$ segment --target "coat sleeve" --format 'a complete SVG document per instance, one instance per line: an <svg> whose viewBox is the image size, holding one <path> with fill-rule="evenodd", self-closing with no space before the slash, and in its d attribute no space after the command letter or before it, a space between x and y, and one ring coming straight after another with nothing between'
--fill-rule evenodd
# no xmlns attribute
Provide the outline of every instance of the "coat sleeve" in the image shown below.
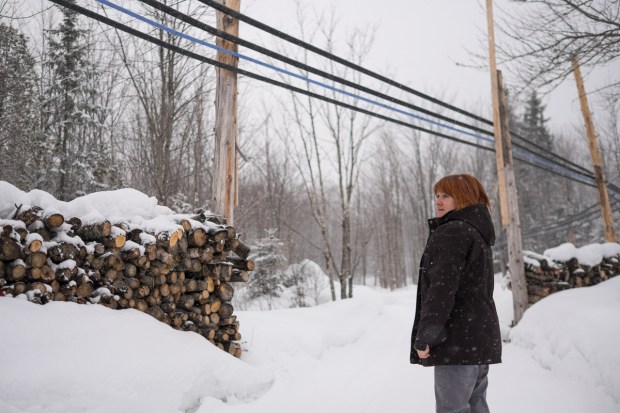
<svg viewBox="0 0 620 413"><path fill-rule="evenodd" d="M425 272L429 281L429 285L425 295L422 299L420 319L414 348L423 349L427 344L431 346L440 344L446 340L446 325L454 306L457 291L466 266L468 253L472 238L468 233L465 222L453 221L440 226L432 236L426 249L427 253Z"/></svg>

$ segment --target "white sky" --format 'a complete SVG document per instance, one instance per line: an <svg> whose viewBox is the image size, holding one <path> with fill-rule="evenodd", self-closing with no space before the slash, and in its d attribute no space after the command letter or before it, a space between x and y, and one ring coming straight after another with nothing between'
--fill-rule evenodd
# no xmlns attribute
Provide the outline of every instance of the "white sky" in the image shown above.
<svg viewBox="0 0 620 413"><path fill-rule="evenodd" d="M485 1L481 0L390 0L383 2L364 0L314 0L299 2L318 11L334 7L344 30L375 25L377 29L375 43L369 58L363 66L371 70L384 74L388 72L394 74L394 79L415 89L468 109L487 107L490 119L491 108L490 97L490 76L488 71L464 67L456 64L473 62L468 52L487 53L487 30ZM552 129L556 131L571 131L583 125L574 78L571 77L551 95L543 98ZM256 19L288 33L296 35L296 2L281 0L241 0L242 11ZM613 67L590 75L584 74L586 90L592 91L600 87L611 78L611 72L620 70L620 61ZM501 8L516 5L512 0L495 0L495 13L498 18ZM591 109L595 116L600 107L599 102L591 97ZM241 25L241 36L251 34L251 29ZM504 71L505 82L510 83L507 70ZM499 42L499 34L496 28L496 36Z"/></svg>
<svg viewBox="0 0 620 413"><path fill-rule="evenodd" d="M382 74L388 74L398 81L418 90L469 110L486 114L487 119L491 117L490 88L490 76L487 70L481 70L460 66L456 63L472 63L471 51L486 55L487 47L486 7L484 0L390 0L383 2L364 0L241 0L242 11L252 17L285 32L298 36L296 20L297 2L305 7L310 20L316 13L331 9L335 10L342 28L338 40L344 41L346 34L355 28L376 27L376 36L374 46L363 66ZM576 134L575 130L581 131L583 123L574 78L570 78L549 96L543 97L553 132L565 132ZM584 73L586 91L592 92L612 80L612 74L620 71L620 60L612 67L598 70L593 73ZM510 7L515 8L531 6L509 0L494 0L495 14L499 17L500 9ZM602 102L595 97L590 97L590 104L595 120L604 116ZM45 0L25 0L22 4L23 9L37 10L52 3ZM246 24L241 23L241 37L256 41L256 31ZM268 48L275 48L275 42L269 36L261 35L261 44ZM99 4L92 0L80 0L79 3L93 9ZM502 66L506 83L511 83L508 71ZM133 2L125 0L116 0L115 3L131 6ZM496 29L497 42L501 41L500 34ZM368 81L363 84L373 87Z"/></svg>

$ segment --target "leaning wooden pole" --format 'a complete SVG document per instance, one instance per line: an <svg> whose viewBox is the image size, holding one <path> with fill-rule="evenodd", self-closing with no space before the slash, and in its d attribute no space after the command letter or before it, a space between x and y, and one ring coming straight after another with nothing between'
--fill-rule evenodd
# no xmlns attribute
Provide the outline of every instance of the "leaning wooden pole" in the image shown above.
<svg viewBox="0 0 620 413"><path fill-rule="evenodd" d="M518 323L522 317L527 307L528 301L522 250L522 241L518 207L518 199L512 159L509 129L508 125L501 73L497 71L495 48L493 10L493 0L486 0L489 46L489 57L490 63L495 143L501 218L502 227L506 228L509 262L509 270L513 296L514 324Z"/></svg>
<svg viewBox="0 0 620 413"><path fill-rule="evenodd" d="M491 79L491 88L493 111L494 136L496 157L497 173L497 180L500 203L500 208L501 222L503 226L508 225L510 221L508 209L508 197L507 197L503 155L499 108L499 97L497 89L498 82L497 77L496 57L494 33L493 10L493 0L486 0L487 12L487 19L490 69Z"/></svg>
<svg viewBox="0 0 620 413"><path fill-rule="evenodd" d="M511 137L508 122L507 108L502 75L500 71L497 71L498 87L498 96L503 155L509 210L509 215L510 223L506 228L510 275L513 298L514 320L515 324L519 322L527 308L528 302L528 297L523 256L523 251L519 209L518 204L518 198L511 145Z"/></svg>
<svg viewBox="0 0 620 413"><path fill-rule="evenodd" d="M237 156L236 152L237 136L237 73L218 68L216 72L217 76L215 107L216 105L214 162L213 201L214 212L225 217L229 225L233 225L234 217L234 209L237 198ZM239 32L239 21L224 13L216 11L217 28L231 35L238 36ZM217 61L236 67L238 64L238 58L222 51L217 51ZM225 49L237 52L237 44L217 37L216 45ZM218 0L218 2L235 11L240 11L240 0Z"/></svg>
<svg viewBox="0 0 620 413"><path fill-rule="evenodd" d="M577 86L582 114L584 119L591 157L593 164L596 182L598 190L602 216L605 230L606 240L609 242L617 242L609 196L605 182L606 180L601 156L592 118L583 81L577 56L573 54L572 59L572 64Z"/></svg>

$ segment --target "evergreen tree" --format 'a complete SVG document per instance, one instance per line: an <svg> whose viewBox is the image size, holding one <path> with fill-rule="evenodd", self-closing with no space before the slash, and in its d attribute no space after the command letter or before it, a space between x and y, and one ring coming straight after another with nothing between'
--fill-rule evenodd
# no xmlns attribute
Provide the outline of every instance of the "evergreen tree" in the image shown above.
<svg viewBox="0 0 620 413"><path fill-rule="evenodd" d="M25 171L23 167L25 159L29 152L28 145L34 133L36 92L35 91L36 74L34 70L34 60L27 47L28 41L26 37L16 29L0 23L0 150L3 154L0 158L0 179L11 181L18 186L24 186L26 179Z"/></svg>
<svg viewBox="0 0 620 413"><path fill-rule="evenodd" d="M255 246L252 247L252 253L249 258L255 262L256 268L248 283L248 299L266 298L270 304L271 299L279 297L282 290L281 284L284 270L287 264L287 259L280 252L283 243L275 236L276 230L268 228L266 237L258 240Z"/></svg>
<svg viewBox="0 0 620 413"><path fill-rule="evenodd" d="M541 228L557 220L562 213L557 209L562 205L557 201L560 191L557 187L558 183L557 178L551 174L529 165L518 163L516 169L521 220L521 224L524 231ZM518 122L518 128L519 134L529 141L537 144L540 148L530 148L541 153L554 151L554 140L547 126L547 119L544 114L545 108L536 91L532 91L526 101L522 117ZM550 239L539 238L531 240L524 240L526 247L532 249L544 248L545 243L556 242Z"/></svg>
<svg viewBox="0 0 620 413"><path fill-rule="evenodd" d="M553 151L553 138L546 125L547 120L544 115L545 107L547 106L543 105L536 91L532 91L526 104L525 110L521 124L522 134L526 136L528 140L532 141L549 151Z"/></svg>
<svg viewBox="0 0 620 413"><path fill-rule="evenodd" d="M43 122L42 129L44 138L47 142L47 153L43 154L43 162L49 165L49 184L59 199L67 200L90 190L104 188L92 188L92 182L97 179L93 173L105 152L98 141L98 137L103 126L97 123L99 108L96 103L97 94L96 85L97 73L89 55L93 46L89 42L89 31L78 28L78 13L62 8L63 19L58 28L48 31L47 36L49 46L46 64L49 76L44 93Z"/></svg>

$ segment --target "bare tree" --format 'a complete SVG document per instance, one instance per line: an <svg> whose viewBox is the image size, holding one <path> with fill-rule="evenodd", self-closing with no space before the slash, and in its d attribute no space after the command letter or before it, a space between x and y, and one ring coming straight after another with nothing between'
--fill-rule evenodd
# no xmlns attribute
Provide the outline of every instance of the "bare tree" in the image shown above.
<svg viewBox="0 0 620 413"><path fill-rule="evenodd" d="M528 3L518 7L512 7L497 24L498 29L511 41L499 45L498 52L503 59L516 62L514 73L527 85L533 85L553 87L571 74L571 57L577 55L582 66L587 67L601 66L616 61L620 56L620 3L616 0L514 0L519 2Z"/></svg>
<svg viewBox="0 0 620 413"><path fill-rule="evenodd" d="M603 103L600 105L604 108L601 112L606 114L606 122L601 122L603 126L600 133L601 143L603 147L602 153L605 158L605 163L608 169L608 180L620 184L620 85L604 94Z"/></svg>
<svg viewBox="0 0 620 413"><path fill-rule="evenodd" d="M321 233L322 251L326 272L330 276L332 296L335 300L334 273L340 282L340 298L352 297L353 274L352 269L356 261L352 247L352 210L355 191L358 187L360 170L364 160L364 144L376 129L376 122L354 111L291 93L290 103L283 105L294 128L283 129L277 132L287 140L287 146L297 167L307 198L311 213ZM360 65L368 53L373 41L373 31L358 31L347 37L346 58ZM336 47L337 22L332 11L317 18L318 24L310 32L320 37L324 48L332 53ZM336 67L332 61L326 69L332 73L359 82L361 75L346 68ZM360 104L356 97L345 97L333 90L331 97L355 105ZM302 38L306 32L306 16L299 12ZM308 63L308 54L304 55L297 59ZM338 83L331 83L336 88L343 88ZM306 88L311 91L312 86L308 81Z"/></svg>
<svg viewBox="0 0 620 413"><path fill-rule="evenodd" d="M205 100L211 91L209 87L208 67L171 50L146 44L142 40L130 39L118 32L115 41L111 39L127 74L127 81L132 85L135 95L130 95L127 103L130 108L129 115L133 117L127 138L130 143L127 162L132 172L132 179L136 186L146 192L155 194L161 203L184 209L197 202L203 202L205 197L200 188L209 186L205 179L205 173L199 174L194 168L204 171L207 129L204 123L208 119ZM187 32L190 26L164 13L151 10L144 10L150 17L164 25L178 31ZM156 29L156 36L165 42L191 50L194 46L167 31ZM188 10L195 16L204 16L204 8ZM175 8L191 7L188 1L173 4Z"/></svg>

